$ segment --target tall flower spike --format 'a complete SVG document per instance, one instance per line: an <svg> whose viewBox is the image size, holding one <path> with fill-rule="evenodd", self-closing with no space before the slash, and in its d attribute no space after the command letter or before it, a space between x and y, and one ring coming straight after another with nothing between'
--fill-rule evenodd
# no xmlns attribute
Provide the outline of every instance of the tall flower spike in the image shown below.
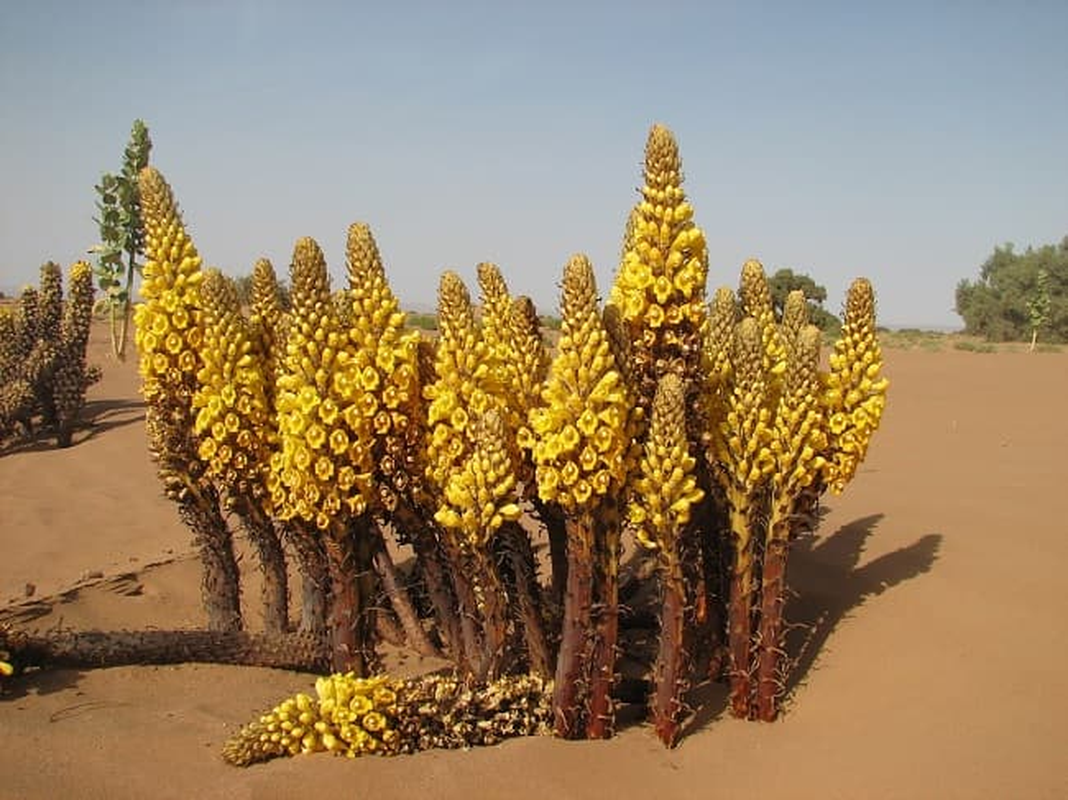
<svg viewBox="0 0 1068 800"><path fill-rule="evenodd" d="M405 329L406 317L389 285L378 248L369 225L355 222L349 227L347 243L349 336L354 348L346 367L350 381L363 387L360 404L370 422L377 502L385 511L394 511L400 498L419 494L418 484L422 482L425 469L425 408L422 396L419 369L419 332Z"/></svg>
<svg viewBox="0 0 1068 800"><path fill-rule="evenodd" d="M829 455L825 481L834 493L841 493L866 455L870 440L881 420L889 381L881 375L883 362L875 326L875 298L871 283L866 278L858 278L851 284L847 296L842 330L829 359L830 366L824 403L828 417Z"/></svg>
<svg viewBox="0 0 1068 800"><path fill-rule="evenodd" d="M776 467L771 477L769 510L764 542L761 587L760 631L757 640L758 657L756 707L749 712L766 721L772 721L777 715L782 686L780 678L780 655L783 651L786 562L799 495L818 479L824 460L821 453L826 444L819 372L821 333L817 327L809 325L798 331L784 379L784 385L774 422L772 449L775 454Z"/></svg>
<svg viewBox="0 0 1068 800"><path fill-rule="evenodd" d="M752 317L746 317L737 325L732 356L733 366L733 387L727 403L727 415L720 425L720 451L716 474L722 485L727 502L734 558L729 598L729 647L731 659L731 702L733 714L743 718L748 716L750 687L750 647L754 552L752 530L757 523L754 512L756 501L775 465L769 442L768 417L764 363L765 350L761 337L760 324Z"/></svg>
<svg viewBox="0 0 1068 800"><path fill-rule="evenodd" d="M625 251L610 294L610 304L618 308L625 322L632 348L639 405L647 410L651 404L659 377L667 370L679 371L687 379L697 378L704 328L707 324L705 289L707 274L707 253L704 234L693 222L693 208L685 199L678 148L671 131L656 124L650 132L645 151L645 184L642 189L642 198L630 216L624 242Z"/></svg>
<svg viewBox="0 0 1068 800"><path fill-rule="evenodd" d="M184 521L193 529L203 564L202 595L212 630L232 630L241 627L239 576L230 533L219 507L217 491L203 476L204 469L194 449L192 400L197 388L197 374L203 364L198 352L203 340L200 305L201 259L182 222L169 185L157 170L148 166L139 173L139 184L146 256L141 287L143 301L135 310L136 342L139 351L142 392L146 400L146 428L166 494L177 501Z"/></svg>
<svg viewBox="0 0 1068 800"><path fill-rule="evenodd" d="M253 334L259 339L259 348L263 356L265 369L269 377L267 383L267 392L273 403L274 383L277 378L280 364L284 357L287 317L282 307L279 283L272 263L267 258L260 258L255 263L253 270L250 309Z"/></svg>
<svg viewBox="0 0 1068 800"><path fill-rule="evenodd" d="M350 341L339 322L331 296L325 259L315 240L305 237L296 242L291 271L293 308L284 364L277 383L275 400L281 447L271 458L270 488L272 503L280 519L302 519L325 531L343 510L354 515L362 514L371 495L370 475L373 469L368 432L370 423L367 411L359 402L362 388L344 369L350 358Z"/></svg>
<svg viewBox="0 0 1068 800"><path fill-rule="evenodd" d="M543 501L558 503L567 510L574 511L587 506L591 501L619 490L631 467L630 396L618 370L599 311L592 267L586 256L577 255L566 266L563 287L561 335L542 396L543 404L531 412L530 423L535 443L533 449L539 494Z"/></svg>
<svg viewBox="0 0 1068 800"><path fill-rule="evenodd" d="M203 366L198 373L198 388L192 402L195 411L194 432L198 439L198 454L206 465L207 475L224 487L230 498L243 497L260 501L265 495L265 477L274 438L274 415L268 401L265 371L249 323L241 313L236 287L232 281L217 270L207 270L201 285L202 318L204 331L200 352Z"/></svg>
<svg viewBox="0 0 1068 800"><path fill-rule="evenodd" d="M788 294L783 307L783 313L780 325L780 332L787 354L788 360L792 359L792 352L798 345L798 340L801 332L809 322L809 315L808 302L802 290L792 290Z"/></svg>
<svg viewBox="0 0 1068 800"><path fill-rule="evenodd" d="M780 332L776 322L770 290L762 264L753 258L743 263L739 292L743 314L752 317L758 322L764 354L763 367L767 374L778 380L786 369L786 353Z"/></svg>
<svg viewBox="0 0 1068 800"><path fill-rule="evenodd" d="M639 476L635 481L635 494L627 512L641 544L649 549L673 548L679 532L689 521L692 506L701 500L704 493L697 485L695 474L696 461L689 452L686 425L686 400L683 383L677 375L670 373L662 378L656 394L650 426L639 468Z"/></svg>

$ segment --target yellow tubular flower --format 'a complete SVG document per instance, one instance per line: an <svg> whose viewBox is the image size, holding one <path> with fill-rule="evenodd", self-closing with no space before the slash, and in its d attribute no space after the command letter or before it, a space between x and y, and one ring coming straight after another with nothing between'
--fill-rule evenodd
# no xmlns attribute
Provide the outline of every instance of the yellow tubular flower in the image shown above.
<svg viewBox="0 0 1068 800"><path fill-rule="evenodd" d="M477 266L477 277L480 290L481 310L481 336L485 344L490 361L488 378L485 385L501 398L503 405L507 408L513 400L517 380L511 333L512 299L505 281L498 267L491 263L483 262Z"/></svg>
<svg viewBox="0 0 1068 800"><path fill-rule="evenodd" d="M592 266L585 256L577 255L566 265L563 284L561 336L542 395L543 404L530 412L530 425L539 495L545 502L557 502L566 510L573 512L588 506L606 494L618 492L624 483L632 463L631 396L620 374L600 315Z"/></svg>
<svg viewBox="0 0 1068 800"><path fill-rule="evenodd" d="M285 356L277 382L275 399L281 448L271 460L271 474L268 479L272 497L280 501L275 512L282 520L298 517L325 529L333 519L321 509L344 507L355 516L364 512L371 495L370 475L373 470L369 428L371 423L362 394L346 367L352 362L351 345L347 333L341 328L331 296L325 258L315 241L306 237L295 243L291 273L293 309ZM352 469L355 479L344 486L332 477L346 467ZM338 443L342 437L350 444L346 452L339 452Z"/></svg>
<svg viewBox="0 0 1068 800"><path fill-rule="evenodd" d="M231 497L263 498L265 493L265 476L274 437L274 418L267 395L266 376L257 342L249 323L241 313L235 284L217 270L208 270L201 284L202 319L204 330L200 353L203 366L197 375L198 388L192 402L195 415L194 432L198 440L198 452L206 467L206 474L220 483Z"/></svg>
<svg viewBox="0 0 1068 800"><path fill-rule="evenodd" d="M841 493L865 457L871 437L881 421L889 381L881 373L883 362L876 334L874 290L868 279L858 278L851 285L847 295L842 329L829 360L830 369L823 401L828 420L828 461L825 471L825 481L834 493Z"/></svg>
<svg viewBox="0 0 1068 800"><path fill-rule="evenodd" d="M689 453L686 425L686 400L683 383L677 375L669 373L661 379L655 398L649 432L640 463L639 476L635 482L635 496L627 513L636 530L638 541L647 548L673 549L679 532L689 521L692 506L703 498L704 493L697 485L695 473L696 461Z"/></svg>
<svg viewBox="0 0 1068 800"><path fill-rule="evenodd" d="M349 323L348 335L353 349L345 368L345 382L361 387L362 401L373 432L372 447L378 502L390 512L395 508L399 497L418 494L426 464L423 458L426 411L421 392L418 331L404 329L406 317L389 285L377 244L369 226L363 223L354 223L349 227L347 245L349 288L346 295Z"/></svg>
<svg viewBox="0 0 1068 800"><path fill-rule="evenodd" d="M624 253L608 302L621 313L631 343L639 405L647 409L651 404L657 381L664 368L658 365L681 363L682 375L696 378L707 318L705 287L707 275L707 252L704 234L693 222L693 211L682 189L681 163L675 138L667 128L656 124L650 131L646 147L642 198L630 215L624 242Z"/></svg>
<svg viewBox="0 0 1068 800"><path fill-rule="evenodd" d="M743 263L739 292L743 315L754 318L758 323L764 352L763 367L769 378L778 381L786 369L786 353L781 334L776 323L771 295L762 264L753 258Z"/></svg>

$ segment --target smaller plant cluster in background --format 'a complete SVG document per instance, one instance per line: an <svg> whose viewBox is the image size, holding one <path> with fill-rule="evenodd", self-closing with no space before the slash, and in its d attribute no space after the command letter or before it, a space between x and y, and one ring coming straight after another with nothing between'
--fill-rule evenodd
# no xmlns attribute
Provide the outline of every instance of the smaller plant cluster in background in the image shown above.
<svg viewBox="0 0 1068 800"><path fill-rule="evenodd" d="M61 268L52 261L41 266L40 287L26 287L15 305L0 309L0 442L14 436L55 435L59 447L69 446L84 406L86 389L101 378L100 369L86 364L86 351L93 306L92 270L86 262L77 262L70 268L68 294L64 300Z"/></svg>

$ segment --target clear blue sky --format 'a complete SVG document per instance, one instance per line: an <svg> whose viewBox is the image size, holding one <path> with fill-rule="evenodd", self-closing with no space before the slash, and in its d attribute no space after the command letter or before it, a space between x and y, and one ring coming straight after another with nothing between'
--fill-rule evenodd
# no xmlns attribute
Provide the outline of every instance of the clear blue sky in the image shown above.
<svg viewBox="0 0 1068 800"><path fill-rule="evenodd" d="M310 234L324 247L336 285L342 274L347 224L366 220L376 234L394 290L406 304L433 304L441 269L457 269L475 293L474 266L485 259L499 263L514 294L530 294L544 313L555 313L562 266L574 251L592 257L604 296L616 267L625 218L636 197L646 133L659 120L679 138L689 195L710 244L710 287L736 285L741 262L757 256L769 272L784 266L808 273L830 290L829 309L837 311L850 278L863 274L875 281L883 322L954 326L954 287L974 275L997 243L1057 243L1068 231L1068 6L1065 2L726 3L438 2L24 2L0 1L0 287L9 291L35 279L42 260L71 263L96 241L93 185L104 170L117 170L133 119L145 119L154 142L153 161L170 181L205 263L242 275L264 254L284 274L295 239Z"/></svg>

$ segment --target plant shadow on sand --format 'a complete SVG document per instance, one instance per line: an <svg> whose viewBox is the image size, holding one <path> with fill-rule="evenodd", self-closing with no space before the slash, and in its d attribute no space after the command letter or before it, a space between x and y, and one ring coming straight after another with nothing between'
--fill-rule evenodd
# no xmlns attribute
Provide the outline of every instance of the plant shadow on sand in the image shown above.
<svg viewBox="0 0 1068 800"><path fill-rule="evenodd" d="M857 518L826 537L814 534L801 536L791 547L788 570L789 595L785 611L788 630L786 648L790 669L786 682L785 715L838 625L865 602L908 580L928 573L937 559L942 536L936 533L924 535L913 543L860 565L867 541L885 517L884 513ZM693 689L692 698L697 711L685 728L684 736L697 731L724 715L728 704L728 688L725 681L709 681Z"/></svg>
<svg viewBox="0 0 1068 800"><path fill-rule="evenodd" d="M74 429L71 446L75 446L95 438L110 430L137 423L143 423L145 418L144 404L142 400L114 399L87 401L81 415L81 420ZM55 435L48 431L40 431L12 441L5 446L0 447L0 455L57 450Z"/></svg>

